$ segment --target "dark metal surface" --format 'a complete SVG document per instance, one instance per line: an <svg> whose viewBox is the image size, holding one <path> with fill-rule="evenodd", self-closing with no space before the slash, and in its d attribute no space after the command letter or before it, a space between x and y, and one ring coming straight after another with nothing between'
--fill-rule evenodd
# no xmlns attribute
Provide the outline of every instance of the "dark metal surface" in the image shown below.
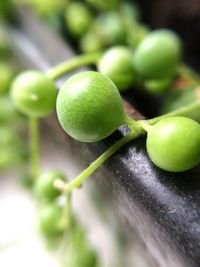
<svg viewBox="0 0 200 267"><path fill-rule="evenodd" d="M124 147L97 170L95 174L96 178L96 183L107 196L106 201L112 201L115 205L115 209L119 211L120 216L127 219L127 223L130 227L129 233L136 231L152 258L154 263L146 266L157 267L200 267L200 184L199 179L200 169L196 168L190 171L179 174L173 174L162 171L154 166L148 157L145 148L145 137L141 136ZM21 23L10 28L9 33L13 41L13 45L27 66L45 70L62 60L72 56L74 52L63 41L59 35L50 30L40 22L35 20L29 15L21 13ZM78 154L82 155L86 164L88 163L123 135L127 133L127 128L123 126L120 130L102 142L89 144L79 143L69 138L67 139L78 149ZM128 109L134 113L134 109Z"/></svg>

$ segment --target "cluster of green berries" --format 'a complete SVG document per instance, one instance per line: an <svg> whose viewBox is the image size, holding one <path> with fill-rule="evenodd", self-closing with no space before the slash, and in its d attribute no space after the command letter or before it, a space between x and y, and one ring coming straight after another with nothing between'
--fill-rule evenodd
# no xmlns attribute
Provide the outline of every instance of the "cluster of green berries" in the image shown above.
<svg viewBox="0 0 200 267"><path fill-rule="evenodd" d="M98 72L92 71L85 71L77 74L67 80L58 93L56 107L58 118L61 125L66 132L75 139L86 142L95 142L103 139L110 135L120 126L126 123L126 117L119 92L115 84L106 76ZM188 118L176 117L172 118L164 119L148 128L147 135L147 152L154 163L159 167L165 170L174 172L187 170L197 165L200 160L200 153L199 149L200 139L200 127L198 123ZM47 76L37 72L26 72L18 77L13 84L11 93L14 101L19 109L29 115L48 114L50 110L54 108L54 102L56 98L55 88ZM45 98L46 94L45 106L41 100ZM34 73L34 79L31 78Z"/></svg>
<svg viewBox="0 0 200 267"><path fill-rule="evenodd" d="M158 30L151 32L143 25L139 22L140 16L137 6L128 2L112 3L112 7L117 7L116 10L101 12L95 19L90 9L86 4L84 4L78 1L74 1L67 6L65 17L68 31L74 36L78 38L78 40L81 45L81 50L86 53L90 52L107 50L102 57L98 65L98 70L113 80L120 91L124 91L134 85L138 80L143 82L144 88L149 92L153 94L159 94L169 89L177 73L177 69L182 57L182 45L178 36L173 32L169 30Z"/></svg>
<svg viewBox="0 0 200 267"><path fill-rule="evenodd" d="M177 69L180 65L182 52L181 42L178 36L173 32L169 30L155 30L146 36L134 52L129 47L121 46L111 48L103 55L98 64L98 70L109 77L116 85L120 91L126 90L128 88L138 79L142 80L146 89L153 93L160 93L166 90L172 82L176 74Z"/></svg>
<svg viewBox="0 0 200 267"><path fill-rule="evenodd" d="M63 238L66 234L69 229L68 236L68 245L65 252L64 261L65 266L74 267L82 266L85 267L95 267L97 264L97 258L96 254L90 247L87 240L85 231L76 220L73 215L65 212L65 205L68 203L64 203L64 205L59 204L58 198L63 194L55 186L56 180L66 182L65 175L59 171L55 170L53 171L49 171L39 175L36 180L34 186L34 191L35 195L38 200L40 207L39 220L39 224L40 230L43 235L49 239ZM69 201L66 197L65 201Z"/></svg>
<svg viewBox="0 0 200 267"><path fill-rule="evenodd" d="M64 16L68 33L73 37L78 40L78 45L81 51L85 53L97 51L103 51L108 48L117 45L127 45L135 48L145 35L147 31L145 26L139 24L140 14L137 5L128 1L124 1L114 0L110 1L100 0L86 0L85 2L76 0L76 1L71 2L66 6L66 10Z"/></svg>
<svg viewBox="0 0 200 267"><path fill-rule="evenodd" d="M54 183L56 179L57 180L65 181L65 177L63 173L55 170L56 171L52 171L46 172L37 177L36 181L34 185L34 192L36 197L42 204L39 220L40 228L43 234L49 237L52 237L60 235L64 233L66 226L67 221L66 223L63 213L63 207L58 205L57 201L55 200L62 194L59 190L54 187Z"/></svg>
<svg viewBox="0 0 200 267"><path fill-rule="evenodd" d="M88 71L90 72L83 72L74 76L67 81L60 90L57 99L57 113L59 121L66 132L74 138L81 141L89 142L93 142L101 140L112 133L121 125L126 124L126 117L118 90L114 83L107 77L97 72ZM195 121L188 118L180 117L171 117L173 118L164 119L149 127L147 133L147 151L152 161L159 167L165 170L175 172L184 171L193 167L200 162L200 125Z"/></svg>

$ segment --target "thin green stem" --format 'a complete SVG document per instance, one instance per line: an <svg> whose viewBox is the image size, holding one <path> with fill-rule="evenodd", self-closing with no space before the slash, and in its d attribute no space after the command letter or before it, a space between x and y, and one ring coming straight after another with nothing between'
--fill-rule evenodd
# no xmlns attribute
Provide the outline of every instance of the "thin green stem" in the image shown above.
<svg viewBox="0 0 200 267"><path fill-rule="evenodd" d="M63 217L64 221L67 223L66 226L67 227L66 230L70 230L72 226L72 213L71 198L71 192L65 192L65 198L66 196L65 202L66 200L64 208Z"/></svg>
<svg viewBox="0 0 200 267"><path fill-rule="evenodd" d="M140 128L140 131L139 131L132 132L126 136L123 137L113 145L100 156L87 168L79 175L73 180L67 184L66 185L63 191L70 192L74 189L80 187L87 178L99 167L109 158L123 146L131 140L133 139L143 132L142 128Z"/></svg>
<svg viewBox="0 0 200 267"><path fill-rule="evenodd" d="M154 118L152 119L146 120L146 124L147 123L151 125L152 125L161 120L162 119L174 116L184 116L195 120L199 122L200 122L200 101L197 101L193 103L183 107L171 112L165 114Z"/></svg>
<svg viewBox="0 0 200 267"><path fill-rule="evenodd" d="M29 118L29 133L30 139L29 137L30 147L30 172L31 176L35 179L38 177L40 169L40 165L39 148L39 128L38 119L36 118L31 118L33 117Z"/></svg>
<svg viewBox="0 0 200 267"><path fill-rule="evenodd" d="M142 120L138 122L143 129L147 132L149 132L152 127L146 120Z"/></svg>
<svg viewBox="0 0 200 267"><path fill-rule="evenodd" d="M71 59L69 59L59 64L49 71L48 70L47 74L52 80L55 80L64 75L72 71L77 69L77 68L85 66L91 64L96 64L101 55L100 52L95 52L97 53L86 54L80 55L75 57Z"/></svg>
<svg viewBox="0 0 200 267"><path fill-rule="evenodd" d="M127 124L130 129L130 130L134 132L135 131L139 131L139 132L141 131L141 127L138 121L134 120L133 118L126 114L124 122Z"/></svg>

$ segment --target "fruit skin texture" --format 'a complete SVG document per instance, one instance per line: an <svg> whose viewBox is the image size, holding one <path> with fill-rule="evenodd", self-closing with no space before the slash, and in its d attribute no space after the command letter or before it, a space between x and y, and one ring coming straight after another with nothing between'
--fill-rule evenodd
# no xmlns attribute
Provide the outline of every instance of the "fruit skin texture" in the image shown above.
<svg viewBox="0 0 200 267"><path fill-rule="evenodd" d="M59 92L57 99L57 114L61 125L66 132L75 139L86 142L95 142L103 139L115 131L118 127L124 123L125 117L120 95L117 88L111 80L102 74L94 71L85 71L77 74L70 78L62 87Z"/></svg>
<svg viewBox="0 0 200 267"><path fill-rule="evenodd" d="M53 184L56 179L58 179L64 181L65 181L65 175L59 171L55 171L57 170L53 171L46 172L42 174L37 178L34 188L35 193L38 198L46 200L53 200L61 194L60 191L55 188Z"/></svg>
<svg viewBox="0 0 200 267"><path fill-rule="evenodd" d="M157 166L164 170L174 172L178 172L185 171L197 165L200 161L200 125L195 121L191 119L177 116L178 117L173 117L164 119L160 121L154 125L148 130L147 141L147 151L151 159L155 164Z"/></svg>
<svg viewBox="0 0 200 267"><path fill-rule="evenodd" d="M181 42L178 37L175 33L169 30L156 30L147 35L137 48L134 55L134 65L136 70L141 77L148 79L157 79L169 77L174 74L176 68L180 62L181 58L182 51Z"/></svg>
<svg viewBox="0 0 200 267"><path fill-rule="evenodd" d="M132 85L135 79L135 72L133 67L132 58L132 53L130 49L126 47L122 46L117 46L112 48L111 48L106 51L101 58L98 65L98 70L103 74L109 77L115 84L119 90L119 91L123 91Z"/></svg>
<svg viewBox="0 0 200 267"><path fill-rule="evenodd" d="M12 84L11 89L11 97L16 107L23 113L28 116L35 117L43 117L47 115L53 111L55 107L57 93L56 88L53 82L46 75L41 72L34 70L30 70L22 73L18 75Z"/></svg>

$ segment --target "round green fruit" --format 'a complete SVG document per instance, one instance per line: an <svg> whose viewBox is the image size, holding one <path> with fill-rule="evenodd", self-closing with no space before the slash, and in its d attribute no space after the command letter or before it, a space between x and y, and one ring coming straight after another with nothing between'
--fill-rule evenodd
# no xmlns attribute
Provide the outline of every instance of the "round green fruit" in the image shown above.
<svg viewBox="0 0 200 267"><path fill-rule="evenodd" d="M6 93L5 95L1 96L0 99L0 123L1 125L17 123L21 120L21 117L20 117L18 112L14 106L13 103L10 98Z"/></svg>
<svg viewBox="0 0 200 267"><path fill-rule="evenodd" d="M98 261L95 252L88 248L88 244L84 244L84 246L81 244L80 246L76 247L73 246L68 248L68 250L66 253L67 255L65 261L65 266L76 267L80 267L78 266L85 267L93 267L98 266Z"/></svg>
<svg viewBox="0 0 200 267"><path fill-rule="evenodd" d="M91 13L89 9L80 2L76 1L72 2L67 6L67 8L65 14L65 19L67 27L71 34L77 37L79 37L86 33L88 30L92 22L93 18Z"/></svg>
<svg viewBox="0 0 200 267"><path fill-rule="evenodd" d="M157 30L152 32L147 35L137 48L134 55L134 65L136 70L141 77L148 79L159 79L168 77L172 76L175 72L177 67L181 60L182 48L181 42L177 34L169 30Z"/></svg>
<svg viewBox="0 0 200 267"><path fill-rule="evenodd" d="M119 90L119 91L123 91L130 87L133 83L135 79L135 72L133 67L132 58L133 57L132 52L129 48L122 46L117 46L109 49L104 53L100 60L98 64L98 70L103 74L109 77L115 84Z"/></svg>
<svg viewBox="0 0 200 267"><path fill-rule="evenodd" d="M63 215L63 209L55 204L56 203L52 203L45 206L43 207L40 213L39 220L39 224L41 232L46 236L51 237L55 237L61 235L64 231L65 227Z"/></svg>
<svg viewBox="0 0 200 267"><path fill-rule="evenodd" d="M93 29L96 33L98 40L105 46L103 47L108 47L119 44L125 44L126 40L126 32L125 25L123 20L118 13L113 11L114 12L109 12L101 14L94 22L92 26Z"/></svg>
<svg viewBox="0 0 200 267"><path fill-rule="evenodd" d="M172 78L165 78L167 79L162 79L148 80L144 82L144 84L146 91L147 91L152 94L156 95L161 94L165 92L169 89L171 84L172 84Z"/></svg>
<svg viewBox="0 0 200 267"><path fill-rule="evenodd" d="M33 70L29 70L31 71L26 71L18 75L12 84L11 89L11 97L16 107L23 113L28 116L35 117L43 117L47 115L53 111L55 107L57 93L56 88L53 82L46 75L39 71Z"/></svg>
<svg viewBox="0 0 200 267"><path fill-rule="evenodd" d="M37 178L34 188L35 193L38 198L46 200L52 200L59 196L61 193L59 190L54 187L54 181L58 179L64 181L65 181L65 175L59 171L50 171L42 174L38 177Z"/></svg>
<svg viewBox="0 0 200 267"><path fill-rule="evenodd" d="M97 34L93 28L92 28L88 31L82 36L79 43L81 51L84 53L90 53L103 50L103 44L102 44L100 36Z"/></svg>
<svg viewBox="0 0 200 267"><path fill-rule="evenodd" d="M22 161L22 155L21 150L22 152L22 146L21 141L17 134L13 129L6 127L0 127L0 152L1 150L0 157L0 169L4 169L13 167L14 166L20 162L21 159Z"/></svg>
<svg viewBox="0 0 200 267"><path fill-rule="evenodd" d="M150 157L154 164L164 170L172 172L178 172L185 171L194 167L200 162L200 125L195 121L191 119L184 117L177 117L179 116L163 119L154 125L149 128L147 135L147 151Z"/></svg>
<svg viewBox="0 0 200 267"><path fill-rule="evenodd" d="M101 140L113 133L119 126L123 124L125 120L125 116L120 95L118 89L111 80L102 74L94 71L86 71L77 74L70 78L62 87L59 92L57 99L57 114L61 125L66 132L75 139L86 142L93 142Z"/></svg>

